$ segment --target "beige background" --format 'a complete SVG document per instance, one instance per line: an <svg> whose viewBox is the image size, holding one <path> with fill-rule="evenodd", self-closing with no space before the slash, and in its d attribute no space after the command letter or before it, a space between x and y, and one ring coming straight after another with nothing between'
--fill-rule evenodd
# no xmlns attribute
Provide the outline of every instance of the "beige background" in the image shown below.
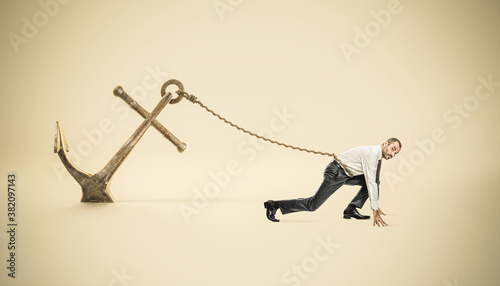
<svg viewBox="0 0 500 286"><path fill-rule="evenodd" d="M0 253L2 285L432 285L498 285L500 260L498 204L500 87L492 87L488 99L474 99L480 76L500 82L499 1L491 1L347 1L77 1L49 6L51 14L44 24L44 9L35 1L1 1L1 99L1 172L2 176ZM111 94L114 86L121 85L149 111L158 103L161 84L171 77L181 80L189 93L228 118L256 132L272 128L274 138L295 145L339 153L356 146L379 144L392 135L404 142L400 157L383 163L380 203L390 227L373 228L370 221L346 221L341 218L342 211L358 188L343 187L317 212L281 216L278 224L266 221L262 201L311 196L321 183L323 169L331 159L258 142L228 126L187 101L167 106L157 119L191 147L181 155L153 129L149 130L117 172L110 188L118 204L82 204L80 187L62 168L59 158L52 151L56 119L61 122L72 153L79 155L78 166L92 174L100 170L143 120ZM17 279L7 278L6 176L10 171L18 174ZM340 47L342 43L353 45L358 30L374 24L375 14L398 2L399 9L368 43L347 60ZM197 192L216 184L211 174L225 172L227 164L237 164L236 173L206 201L195 201ZM16 46L9 41L9 32L20 36L30 36ZM277 121L276 109L291 114L287 122ZM96 133L102 120L111 125L101 137ZM28 32L23 17L42 26ZM336 246L329 254L319 241L329 241ZM443 141L430 143L433 132L442 132ZM189 207L198 213L184 216L180 209ZM213 4L223 3L227 9L219 13ZM465 104L463 116L453 109ZM360 212L371 214L368 203Z"/></svg>

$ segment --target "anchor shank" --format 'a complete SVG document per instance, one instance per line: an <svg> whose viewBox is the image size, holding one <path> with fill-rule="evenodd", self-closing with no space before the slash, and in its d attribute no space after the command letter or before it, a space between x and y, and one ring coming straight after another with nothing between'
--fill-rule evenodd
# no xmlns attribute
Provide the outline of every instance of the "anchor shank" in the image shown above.
<svg viewBox="0 0 500 286"><path fill-rule="evenodd" d="M109 181L119 167L124 161L131 151L139 141L145 133L153 121L170 101L173 97L171 93L167 93L169 94L164 95L153 111L151 113L121 147L104 168L97 174L104 177L105 181Z"/></svg>

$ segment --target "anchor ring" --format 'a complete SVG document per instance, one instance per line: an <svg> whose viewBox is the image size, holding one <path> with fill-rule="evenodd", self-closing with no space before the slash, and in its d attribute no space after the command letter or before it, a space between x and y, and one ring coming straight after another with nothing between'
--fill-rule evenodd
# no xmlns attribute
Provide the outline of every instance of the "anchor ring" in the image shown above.
<svg viewBox="0 0 500 286"><path fill-rule="evenodd" d="M161 96L164 96L166 93L166 89L168 86L173 84L177 86L181 92L182 93L176 92L178 93L177 97L173 98L170 102L170 104L175 104L181 101L183 97L182 94L183 91L184 93L184 87L182 83L178 80L174 79L170 79L162 85L161 90Z"/></svg>

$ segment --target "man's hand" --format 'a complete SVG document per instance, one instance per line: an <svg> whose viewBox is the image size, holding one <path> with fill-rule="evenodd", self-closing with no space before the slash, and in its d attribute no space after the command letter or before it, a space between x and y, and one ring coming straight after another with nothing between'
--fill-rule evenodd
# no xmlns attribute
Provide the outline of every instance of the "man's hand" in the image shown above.
<svg viewBox="0 0 500 286"><path fill-rule="evenodd" d="M383 227L387 226L387 224L381 217L381 215L384 215L385 217L385 213L382 212L380 208L377 210L373 210L373 217L374 219L373 226L375 226L375 224L380 227L382 225Z"/></svg>

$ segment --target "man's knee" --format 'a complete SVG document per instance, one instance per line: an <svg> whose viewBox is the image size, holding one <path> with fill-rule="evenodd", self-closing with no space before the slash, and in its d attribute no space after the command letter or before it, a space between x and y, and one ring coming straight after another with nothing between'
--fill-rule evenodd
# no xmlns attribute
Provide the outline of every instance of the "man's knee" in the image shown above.
<svg viewBox="0 0 500 286"><path fill-rule="evenodd" d="M311 202L312 203L308 204L308 208L307 210L311 212L313 212L317 210L322 204L322 203L316 200L311 200Z"/></svg>

